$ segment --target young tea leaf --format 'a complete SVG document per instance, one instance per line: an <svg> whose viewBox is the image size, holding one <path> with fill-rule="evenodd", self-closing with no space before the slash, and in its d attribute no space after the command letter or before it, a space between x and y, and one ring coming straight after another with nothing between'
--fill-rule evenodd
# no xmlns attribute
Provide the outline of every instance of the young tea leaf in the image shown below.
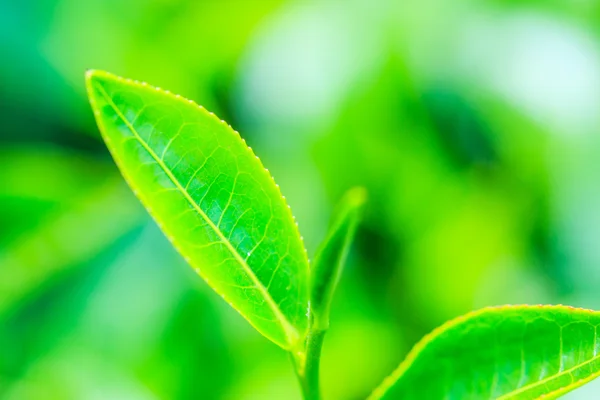
<svg viewBox="0 0 600 400"><path fill-rule="evenodd" d="M371 395L370 399L495 399L505 400L554 399L586 383L600 375L600 312L561 306L506 306L488 308L465 315L449 322L438 328L424 338L413 349L395 372Z"/></svg>
<svg viewBox="0 0 600 400"><path fill-rule="evenodd" d="M311 311L313 315L313 324L315 329L327 330L329 323L329 312L332 299L339 280L346 257L366 200L366 192L364 188L356 187L347 192L339 204L338 209L327 236L316 255L311 273Z"/></svg>
<svg viewBox="0 0 600 400"><path fill-rule="evenodd" d="M129 80L101 71L89 71L86 75L87 90L102 136L127 182L176 248L204 279L262 334L286 350L295 348L302 343L307 328L308 292L308 262L306 253L291 213L273 179L250 149L234 130L211 113L188 100L142 83Z"/></svg>

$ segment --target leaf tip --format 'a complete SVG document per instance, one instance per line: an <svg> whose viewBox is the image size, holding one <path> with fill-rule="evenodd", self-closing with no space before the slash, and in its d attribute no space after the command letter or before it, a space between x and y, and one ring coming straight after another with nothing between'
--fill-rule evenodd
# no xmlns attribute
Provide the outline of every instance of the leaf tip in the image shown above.
<svg viewBox="0 0 600 400"><path fill-rule="evenodd" d="M110 76L112 75L104 71L93 69L87 69L85 72L85 80L88 87L94 82Z"/></svg>
<svg viewBox="0 0 600 400"><path fill-rule="evenodd" d="M97 85L100 84L101 85L108 80L113 80L117 78L116 76L102 70L90 69L85 70L85 84L87 92L89 98L93 108L95 109L95 98L98 91Z"/></svg>

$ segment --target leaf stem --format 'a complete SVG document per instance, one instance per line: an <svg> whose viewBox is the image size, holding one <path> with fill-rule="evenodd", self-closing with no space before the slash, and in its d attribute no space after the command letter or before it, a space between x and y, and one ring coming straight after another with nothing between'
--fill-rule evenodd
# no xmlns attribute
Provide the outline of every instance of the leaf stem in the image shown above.
<svg viewBox="0 0 600 400"><path fill-rule="evenodd" d="M301 357L296 356L292 353L292 361L294 365L295 371L301 386L304 400L321 400L320 387L320 363L321 351L326 330L317 329L309 332L307 337L305 349Z"/></svg>
<svg viewBox="0 0 600 400"><path fill-rule="evenodd" d="M311 274L309 312L309 326L308 333L300 348L291 350L292 360L305 400L321 400L320 387L320 365L321 351L325 334L329 327L329 316L331 303L349 248L366 200L366 191L362 188L354 188L345 195L340 205L340 210L331 227L327 238L317 253Z"/></svg>
<svg viewBox="0 0 600 400"><path fill-rule="evenodd" d="M320 391L320 365L321 351L326 330L317 330L310 332L307 339L306 352L305 377L308 387L308 393L305 393L306 400L318 400L321 398Z"/></svg>

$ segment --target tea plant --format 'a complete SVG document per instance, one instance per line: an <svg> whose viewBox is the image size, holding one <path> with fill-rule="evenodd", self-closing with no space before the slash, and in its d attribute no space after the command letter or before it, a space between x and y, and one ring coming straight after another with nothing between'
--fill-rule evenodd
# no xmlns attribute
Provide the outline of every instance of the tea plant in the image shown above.
<svg viewBox="0 0 600 400"><path fill-rule="evenodd" d="M289 353L305 399L319 400L319 362L324 335L329 325L329 309L346 255L366 197L363 189L352 189L344 198L328 234L310 267L306 251L291 212L273 179L253 152L230 126L193 102L148 85L99 71L88 71L86 75L87 90L102 136L127 182L171 242L198 274L260 333ZM518 399L555 398L597 377L600 373L599 312L560 306L506 306L487 308L450 321L422 339L395 371L370 395L369 399Z"/></svg>

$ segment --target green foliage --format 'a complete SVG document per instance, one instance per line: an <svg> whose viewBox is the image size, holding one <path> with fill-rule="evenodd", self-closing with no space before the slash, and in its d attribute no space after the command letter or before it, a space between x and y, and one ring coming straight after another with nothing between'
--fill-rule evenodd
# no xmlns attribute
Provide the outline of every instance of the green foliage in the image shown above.
<svg viewBox="0 0 600 400"><path fill-rule="evenodd" d="M0 244L7 243L0 255L0 315L5 315L17 308L46 286L71 275L85 262L104 250L125 233L141 224L142 210L117 176L110 174L108 166L82 157L58 151L35 151L13 148L10 153L4 151L0 152L4 167L0 174L0 181L7 183L0 188L0 196L12 200L3 202L1 221L8 227L0 233ZM96 227L94 234L84 236L77 246L72 246L72 238L81 236L81 225L92 225ZM112 210L111 216L100 218L102 211L108 209ZM29 207L29 215L23 215L22 207Z"/></svg>
<svg viewBox="0 0 600 400"><path fill-rule="evenodd" d="M185 0L34 0L0 2L0 37L3 59L0 68L0 346L0 399L86 399L98 397L134 400L240 399L299 399L301 395L286 352L265 338L206 284L175 250L124 181L101 138L87 99L83 70L94 67L146 81L193 99L238 129L276 179L301 228L313 272L335 203L350 187L365 187L370 200L329 310L331 315L321 358L321 392L326 400L364 399L394 369L421 337L446 321L479 308L504 304L569 304L600 311L599 190L598 181L600 98L594 88L600 80L600 1L473 2L466 0L397 2L260 0L205 1ZM600 399L600 378L564 396L566 400Z"/></svg>
<svg viewBox="0 0 600 400"><path fill-rule="evenodd" d="M545 399L556 398L586 383L600 375L599 336L597 329L600 324L600 313L587 310L561 306L503 306L483 309L448 322L425 337L414 348L397 370L374 392L370 399L475 399L484 398L508 400Z"/></svg>
<svg viewBox="0 0 600 400"><path fill-rule="evenodd" d="M319 367L324 335L328 328L331 302L367 196L363 188L355 188L345 195L325 240L316 255L313 269L309 272L306 252L290 211L272 178L252 151L230 126L194 103L143 83L124 79L102 71L89 71L86 75L88 93L102 134L125 179L173 244L198 273L260 332L290 353L305 399L320 400ZM371 395L370 399L453 398L484 398L517 399L554 398L584 384L600 374L597 327L600 323L600 313L560 306L507 306L484 309L448 322L423 339L394 373Z"/></svg>
<svg viewBox="0 0 600 400"><path fill-rule="evenodd" d="M233 129L206 110L187 100L141 83L123 79L101 71L89 71L86 76L88 92L101 132L124 177L173 244L202 277L261 333L285 349L294 349L303 343L308 321L308 260L291 213L270 175L250 149Z"/></svg>
<svg viewBox="0 0 600 400"><path fill-rule="evenodd" d="M321 329L326 330L329 326L329 316L332 298L336 288L358 223L361 217L362 210L366 200L366 193L364 188L354 188L346 193L339 206L327 236L317 253L314 260L311 273L311 308L313 329Z"/></svg>

